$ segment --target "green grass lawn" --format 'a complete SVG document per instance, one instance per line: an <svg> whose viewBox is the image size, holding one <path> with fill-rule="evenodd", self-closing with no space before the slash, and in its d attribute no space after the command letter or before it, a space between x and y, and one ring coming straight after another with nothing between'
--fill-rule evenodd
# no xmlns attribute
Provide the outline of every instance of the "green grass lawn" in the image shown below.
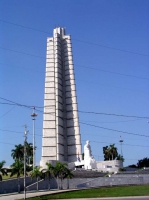
<svg viewBox="0 0 149 200"><path fill-rule="evenodd" d="M2 180L6 180L16 178L18 177L15 175L11 177L10 178L10 173L8 173L8 176L4 175L2 176ZM22 174L21 176L23 176Z"/></svg>
<svg viewBox="0 0 149 200"><path fill-rule="evenodd" d="M36 197L32 198L28 198L28 200L40 200L57 199L63 199L80 198L87 198L112 197L132 196L149 196L149 185L141 185L137 186L121 186L109 187L105 187L93 189L89 189L74 191L67 192L50 195Z"/></svg>

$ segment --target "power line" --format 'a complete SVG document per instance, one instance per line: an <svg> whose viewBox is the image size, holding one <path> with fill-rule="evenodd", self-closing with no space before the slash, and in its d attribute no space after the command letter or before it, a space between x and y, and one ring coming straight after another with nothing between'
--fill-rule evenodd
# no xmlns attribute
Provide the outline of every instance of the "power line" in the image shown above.
<svg viewBox="0 0 149 200"><path fill-rule="evenodd" d="M19 66L13 65L2 63L0 61L1 66L2 65L8 66L21 69L31 71L29 72L33 72L36 73L34 72L39 73L41 74L42 72L37 70L36 68L36 70L29 68Z"/></svg>
<svg viewBox="0 0 149 200"><path fill-rule="evenodd" d="M95 82L83 80L77 79L75 80L87 83L96 84L97 84L101 86L111 87L121 89L133 91L138 92L144 93L148 95L149 95L149 94L143 91L133 89L121 87L110 85L103 84ZM43 72L41 72L36 70L36 72L35 70L31 70L26 68L15 66L11 66L14 67L20 68L24 70L28 70L33 72L36 73L34 72L41 73ZM139 78L142 79L149 80L149 79L141 77L132 76L130 75L125 75L128 76L135 78ZM119 73L111 72L109 73L112 73L120 75ZM91 68L89 69L93 69L95 68ZM7 65L7 64L3 64L5 65ZM2 64L4 63L0 63L1 64ZM107 72L109 71L104 71ZM101 71L103 71L102 69ZM123 75L122 73L121 75Z"/></svg>
<svg viewBox="0 0 149 200"><path fill-rule="evenodd" d="M104 136L100 134L101 135L97 134L99 135L92 133L92 135L95 135L97 137L101 137L112 138L116 138L116 140L119 140L119 138L117 137L105 136L104 134ZM145 141L148 139L146 138L142 139L138 138L140 139L133 138L133 140L137 140L141 141L139 140ZM123 137L124 140L127 140L128 138L129 142L132 138ZM90 135L90 133L82 133L82 136L86 135Z"/></svg>
<svg viewBox="0 0 149 200"><path fill-rule="evenodd" d="M111 113L96 112L90 111L77 111L81 113L92 114L106 115L110 116L123 117L135 118L142 119L149 119L149 117L140 116L130 115L117 114ZM2 97L0 97L0 99L7 101L14 104L9 104L11 105L16 105L26 107L32 109L33 107L40 108L53 107L55 106L34 106L36 105L32 106L27 105L23 104L25 105L12 101ZM43 113L43 111L36 109L38 111ZM46 113L49 114L51 113Z"/></svg>
<svg viewBox="0 0 149 200"><path fill-rule="evenodd" d="M44 31L30 27L22 25L21 25L14 23L3 20L0 19L0 21L1 21L5 23L11 24L17 26L28 29L40 32L45 33L52 34L50 32Z"/></svg>
<svg viewBox="0 0 149 200"><path fill-rule="evenodd" d="M132 133L124 131L117 130L109 128L107 128L95 125L81 122L80 123L85 125L94 127L106 130L117 132L127 134L139 136L145 137L149 137L149 136L145 135Z"/></svg>
<svg viewBox="0 0 149 200"><path fill-rule="evenodd" d="M93 112L89 111L91 112L87 111L79 111L79 110L77 111L81 113L94 114L111 116L120 117L135 118L139 119L137 120L142 119L149 119L149 117L138 116L124 115L117 114L107 113ZM15 105L22 106L27 108L32 109L34 106L30 106L24 105L17 103L13 102L14 101L7 100L3 98L0 97L0 99L1 99L12 102L14 103L13 104L9 103L5 103L1 102L3 103L0 102L0 104ZM47 106L43 107L39 106L35 106L37 108L42 108L51 107L55 107L53 106ZM43 113L43 111L36 109L36 111ZM54 115L50 113L45 113L45 114L49 114ZM129 120L132 121L136 121L134 120ZM121 121L119 122L123 122L125 121ZM106 123L105 121L104 123Z"/></svg>
<svg viewBox="0 0 149 200"><path fill-rule="evenodd" d="M88 114L104 115L110 116L123 117L132 118L145 119L149 119L149 117L136 116L132 115L124 115L120 114L108 113L99 112L85 111L79 111L77 112Z"/></svg>
<svg viewBox="0 0 149 200"><path fill-rule="evenodd" d="M3 142L0 142L0 143L4 144L15 145L15 144Z"/></svg>
<svg viewBox="0 0 149 200"><path fill-rule="evenodd" d="M4 104L9 105L17 105L15 103L11 104L12 103L8 103L0 102L0 104L2 104L6 105Z"/></svg>
<svg viewBox="0 0 149 200"><path fill-rule="evenodd" d="M123 143L124 146L136 146L145 147L149 147L149 146L137 145L135 145ZM103 143L112 144L109 142L103 142L99 141L101 142L97 141L94 141L90 140L90 142L99 143ZM119 145L119 143L115 143L113 144ZM85 141L87 140L83 140L81 141Z"/></svg>
<svg viewBox="0 0 149 200"><path fill-rule="evenodd" d="M89 44L96 46L98 46L109 49L117 51L119 51L132 54L143 56L147 56L148 58L149 55L135 52L130 51L117 48L112 47L99 44L86 41L84 41L76 39L71 39L73 40L84 43Z"/></svg>
<svg viewBox="0 0 149 200"><path fill-rule="evenodd" d="M103 84L95 82L83 80L77 79L75 80L87 83L96 84L97 84L101 86L103 86L115 88L127 90L138 92L144 93L148 95L149 95L147 92L142 91L128 88L120 87L111 85Z"/></svg>
<svg viewBox="0 0 149 200"><path fill-rule="evenodd" d="M140 79L149 80L148 78L135 76L133 75L125 74L117 72L114 72L106 70L95 68L93 68L89 67L76 64L75 65L75 66L79 66L83 68L87 68L88 69L101 71L107 73L119 75L128 77ZM46 59L46 57L39 56L37 55L31 54L24 52L14 50L2 47L0 47L2 49L10 51L17 53L24 54L28 56L38 57L39 58ZM21 67L15 66L11 66L14 67L20 68L32 71L33 70ZM7 65L9 64L5 64L1 63L0 64ZM41 73L38 71L37 71L37 72ZM34 69L33 71L35 71Z"/></svg>
<svg viewBox="0 0 149 200"><path fill-rule="evenodd" d="M140 77L127 74L120 73L118 72L114 72L106 70L96 68L83 66L81 65L76 64L74 65L79 66L83 68L94 70L96 70L108 73L112 73L113 74L125 76L135 78L144 79L149 80L148 78Z"/></svg>
<svg viewBox="0 0 149 200"><path fill-rule="evenodd" d="M133 121L144 120L142 119L136 119L132 120L118 121L107 122L99 121L93 121L83 120L80 121L84 122L89 122L102 123L116 123L125 122L129 122Z"/></svg>
<svg viewBox="0 0 149 200"><path fill-rule="evenodd" d="M14 107L1 116L0 117L1 118L8 114L9 112L15 108L15 105Z"/></svg>
<svg viewBox="0 0 149 200"><path fill-rule="evenodd" d="M80 124L84 124L85 125L94 127L103 129L113 131L127 134L136 135L138 136L149 137L149 136L145 135L132 133L124 131L117 130L103 127L91 124L80 122ZM86 113L99 114L111 115L125 117L123 116L128 117L143 118L147 118L145 117L132 116L120 115L114 114L100 113L91 112L79 111L80 112ZM15 102L5 99L7 101L14 103L15 103ZM25 107L32 108L29 106L23 105ZM16 103L16 105L21 105L22 106L21 104ZM42 111L36 109L37 111L44 112ZM51 115L53 114L50 113L46 113ZM0 96L0 99L3 99L4 101L4 98L1 98ZM67 119L66 117L65 119Z"/></svg>
<svg viewBox="0 0 149 200"><path fill-rule="evenodd" d="M29 56L31 56L40 58L44 59L43 58L45 59L45 57L35 55L23 52L15 50L10 49L8 48L0 47L2 49L14 52L22 54Z"/></svg>
<svg viewBox="0 0 149 200"><path fill-rule="evenodd" d="M101 47L117 51L119 51L132 54L143 56L149 56L149 55L144 54L130 51L121 49L108 46L95 43L90 42L77 39L73 38L72 39L72 40L88 44ZM4 22L5 23L11 24L17 26L28 29L44 33L52 34L49 32L45 31L37 29L36 29L26 26L14 23L3 20L0 19L0 21Z"/></svg>
<svg viewBox="0 0 149 200"><path fill-rule="evenodd" d="M23 132L13 131L10 130L0 129L0 131L8 132L12 133L23 134ZM28 133L28 135L34 135L32 133ZM43 136L40 134L35 134L38 136Z"/></svg>
<svg viewBox="0 0 149 200"><path fill-rule="evenodd" d="M140 145L136 144L138 145L134 145L125 143L122 145L127 146L136 146L145 147L149 147L149 146ZM0 129L2 131L8 132L19 133L19 134L22 133L23 135L23 132L20 132L8 130ZM106 142L102 141L98 142L100 141L94 141L90 140L90 142L98 143L102 143L111 144L111 142ZM37 134L35 135L40 136L41 136L43 135ZM120 144L118 143L113 143L118 145ZM85 141L87 140L83 140L81 141ZM28 133L31 135L33 134ZM111 137L110 136L110 138L111 138ZM1 141L1 143L2 143L2 142Z"/></svg>
<svg viewBox="0 0 149 200"><path fill-rule="evenodd" d="M16 144L9 143L5 142L2 142L0 141L1 144L6 144L15 146ZM41 148L36 146L36 149L43 149Z"/></svg>

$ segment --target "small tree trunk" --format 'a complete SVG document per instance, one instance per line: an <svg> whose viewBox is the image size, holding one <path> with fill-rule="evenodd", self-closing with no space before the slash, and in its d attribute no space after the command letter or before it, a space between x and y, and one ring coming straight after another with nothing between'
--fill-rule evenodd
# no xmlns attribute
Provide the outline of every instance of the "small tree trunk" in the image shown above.
<svg viewBox="0 0 149 200"><path fill-rule="evenodd" d="M61 178L61 189L63 189L63 178Z"/></svg>
<svg viewBox="0 0 149 200"><path fill-rule="evenodd" d="M37 178L37 192L38 190L38 176Z"/></svg>
<svg viewBox="0 0 149 200"><path fill-rule="evenodd" d="M50 189L50 178L49 176L48 188L49 191Z"/></svg>
<svg viewBox="0 0 149 200"><path fill-rule="evenodd" d="M59 180L57 176L57 183L58 187L57 187L59 190Z"/></svg>
<svg viewBox="0 0 149 200"><path fill-rule="evenodd" d="M67 189L69 189L69 179L67 177Z"/></svg>
<svg viewBox="0 0 149 200"><path fill-rule="evenodd" d="M18 177L18 193L20 193L20 177Z"/></svg>

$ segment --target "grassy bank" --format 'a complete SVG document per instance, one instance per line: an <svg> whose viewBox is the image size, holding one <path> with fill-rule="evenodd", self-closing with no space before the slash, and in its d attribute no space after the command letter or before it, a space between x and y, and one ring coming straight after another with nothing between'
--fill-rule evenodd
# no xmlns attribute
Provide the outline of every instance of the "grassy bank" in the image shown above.
<svg viewBox="0 0 149 200"><path fill-rule="evenodd" d="M77 191L67 192L57 194L42 196L32 198L28 198L28 200L40 200L57 199L63 199L80 198L91 198L108 197L115 197L132 196L149 196L149 185L140 185L138 186L125 186L111 187L107 187L92 189L81 190Z"/></svg>

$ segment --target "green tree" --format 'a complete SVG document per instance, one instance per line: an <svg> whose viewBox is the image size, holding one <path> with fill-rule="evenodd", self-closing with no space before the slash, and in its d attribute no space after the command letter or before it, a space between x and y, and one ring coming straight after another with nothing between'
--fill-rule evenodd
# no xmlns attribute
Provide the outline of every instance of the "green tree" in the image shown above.
<svg viewBox="0 0 149 200"><path fill-rule="evenodd" d="M57 180L58 187L59 189L63 189L63 180L65 176L65 173L67 164L65 162L64 164L60 162L57 162L55 167L54 168L53 174L54 176ZM61 186L59 183L59 178L61 181Z"/></svg>
<svg viewBox="0 0 149 200"><path fill-rule="evenodd" d="M15 145L15 149L12 149L11 152L12 152L11 155L15 161L16 160L23 161L24 157L24 146L21 144L17 145Z"/></svg>
<svg viewBox="0 0 149 200"><path fill-rule="evenodd" d="M105 150L106 156L108 159L109 160L113 159L111 157L112 153L111 155L111 149L109 148Z"/></svg>
<svg viewBox="0 0 149 200"><path fill-rule="evenodd" d="M26 162L29 164L27 165L33 164L33 144L31 143L26 142ZM23 147L24 149L24 146Z"/></svg>
<svg viewBox="0 0 149 200"><path fill-rule="evenodd" d="M103 147L104 160L107 161L105 160L109 160L109 152L106 150L108 150L108 146L107 146Z"/></svg>
<svg viewBox="0 0 149 200"><path fill-rule="evenodd" d="M64 178L67 178L67 189L69 189L69 179L72 179L74 176L71 170L67 168L66 167L65 172Z"/></svg>
<svg viewBox="0 0 149 200"><path fill-rule="evenodd" d="M116 160L121 160L123 163L125 160L122 155L118 154L118 157L117 155Z"/></svg>
<svg viewBox="0 0 149 200"><path fill-rule="evenodd" d="M17 175L18 181L18 193L20 193L20 177L22 173L23 175L24 171L24 165L20 160L16 159L15 161L11 166L11 172L10 177L15 176L13 175Z"/></svg>
<svg viewBox="0 0 149 200"><path fill-rule="evenodd" d="M24 162L24 145L20 144L19 145L15 145L15 149L12 149L11 152L12 152L11 155L15 161L17 159ZM26 163L29 165L33 163L33 147L32 143L30 143L26 142Z"/></svg>
<svg viewBox="0 0 149 200"><path fill-rule="evenodd" d="M38 190L38 186L39 178L43 178L43 175L40 169L42 167L35 167L32 171L30 177L31 175L31 179L36 178L37 182L37 192Z"/></svg>
<svg viewBox="0 0 149 200"><path fill-rule="evenodd" d="M47 176L49 180L48 183L48 190L50 190L50 180L52 176L54 173L54 168L51 163L46 163L47 168L42 170L42 173L46 175L44 176Z"/></svg>
<svg viewBox="0 0 149 200"><path fill-rule="evenodd" d="M138 160L137 166L139 167L137 168L149 167L149 158L145 157L147 158L144 158L140 160Z"/></svg>
<svg viewBox="0 0 149 200"><path fill-rule="evenodd" d="M7 174L7 170L8 169L4 168L4 165L6 162L4 160L0 162L0 181L2 181L2 175L9 175Z"/></svg>
<svg viewBox="0 0 149 200"><path fill-rule="evenodd" d="M115 144L114 144L107 146L103 147L104 160L106 161L107 160L115 160L116 159L118 155L117 148L116 149Z"/></svg>
<svg viewBox="0 0 149 200"><path fill-rule="evenodd" d="M117 147L116 149L115 144L113 144L109 146L111 152L112 160L116 159L117 155L118 157Z"/></svg>

